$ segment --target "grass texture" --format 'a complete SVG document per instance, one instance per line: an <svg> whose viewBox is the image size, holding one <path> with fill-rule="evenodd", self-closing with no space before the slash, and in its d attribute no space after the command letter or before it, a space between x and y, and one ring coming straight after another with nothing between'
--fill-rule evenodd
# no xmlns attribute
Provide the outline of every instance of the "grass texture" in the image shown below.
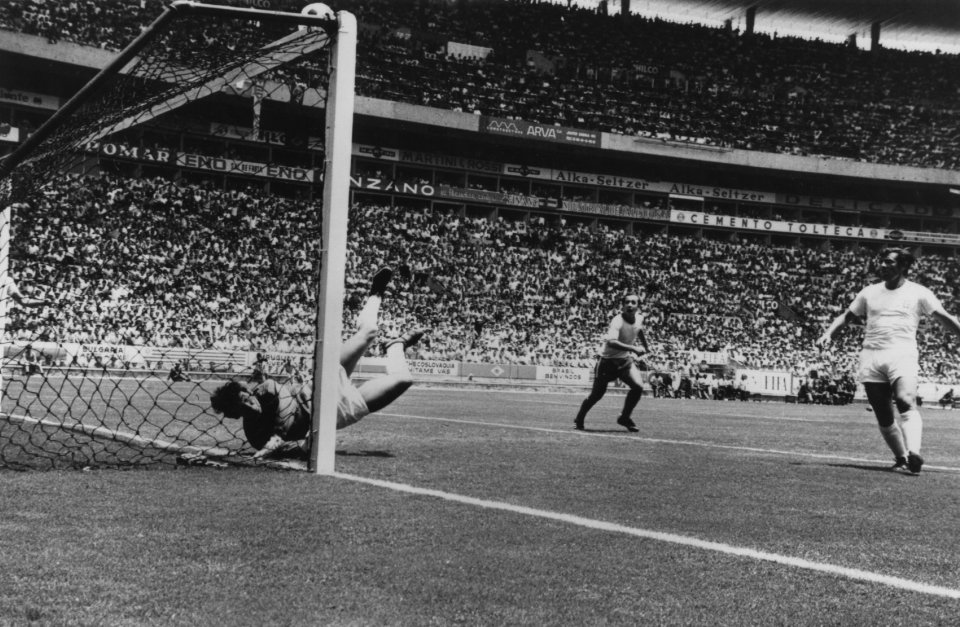
<svg viewBox="0 0 960 627"><path fill-rule="evenodd" d="M255 468L0 472L0 625L955 625L960 608L960 549L955 541L960 513L960 411L924 408L926 470L918 477L895 474L872 415L861 406L833 407L644 398L634 416L642 431L632 435L614 424L622 397L612 392L589 414L585 433L571 429L580 395L415 388L395 405L338 434L336 476ZM741 549L826 566L825 572L737 553ZM894 579L904 586L853 577L843 568Z"/></svg>

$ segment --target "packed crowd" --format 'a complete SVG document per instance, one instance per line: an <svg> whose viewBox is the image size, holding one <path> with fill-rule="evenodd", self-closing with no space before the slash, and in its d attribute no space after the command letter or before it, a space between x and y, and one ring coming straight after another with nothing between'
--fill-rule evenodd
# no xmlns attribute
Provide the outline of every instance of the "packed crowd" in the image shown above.
<svg viewBox="0 0 960 627"><path fill-rule="evenodd" d="M860 333L848 332L838 346L820 355L812 341L870 279L872 255L866 251L793 248L656 233L643 234L539 220L527 222L471 217L427 210L357 204L351 211L344 320L347 334L366 293L370 273L385 263L397 268L394 294L386 300L383 312L385 338L422 325L432 329L415 356L422 359L592 367L600 339L625 290L639 290L652 350L650 368L674 368L688 363L691 350L724 351L744 366L806 373L813 369L850 371ZM17 207L14 218L12 271L26 293L50 297L53 303L41 311L15 308L4 339L311 353L318 272L319 213L316 204L248 191L221 191L204 185L104 175L86 178L67 176L52 183L37 204ZM960 301L960 261L927 255L918 265L913 278L934 290L952 312ZM957 379L956 348L936 325L925 325L920 333L925 376Z"/></svg>
<svg viewBox="0 0 960 627"><path fill-rule="evenodd" d="M705 145L951 169L960 168L960 136L957 132L955 98L960 85L960 56L884 50L869 53L838 44L764 35L742 36L725 29L674 23L634 16L628 19L560 5L523 0L454 3L411 0L343 0L330 5L355 12L361 24L357 84L358 94L454 110ZM163 0L32 0L0 4L0 28L116 50L134 38L163 9ZM305 3L277 0L271 5L296 10ZM473 48L450 49L447 42L465 43Z"/></svg>

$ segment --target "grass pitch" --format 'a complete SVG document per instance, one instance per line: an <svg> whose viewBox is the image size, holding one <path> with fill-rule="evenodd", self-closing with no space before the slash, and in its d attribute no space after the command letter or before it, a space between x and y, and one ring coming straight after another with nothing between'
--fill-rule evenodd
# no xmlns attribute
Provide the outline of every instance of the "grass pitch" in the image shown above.
<svg viewBox="0 0 960 627"><path fill-rule="evenodd" d="M0 624L213 625L585 625L878 625L954 624L960 615L960 549L954 543L960 511L960 411L924 409L926 469L917 477L895 474L872 415L861 406L835 407L643 398L634 416L642 431L630 434L614 423L622 398L611 393L589 414L585 433L571 429L580 395L413 388L398 403L338 434L337 475L324 477L259 468L0 472Z"/></svg>

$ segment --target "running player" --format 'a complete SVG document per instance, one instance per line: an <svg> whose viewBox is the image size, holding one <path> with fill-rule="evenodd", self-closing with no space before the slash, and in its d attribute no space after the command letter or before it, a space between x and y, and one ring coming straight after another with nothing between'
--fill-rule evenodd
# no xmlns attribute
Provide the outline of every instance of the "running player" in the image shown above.
<svg viewBox="0 0 960 627"><path fill-rule="evenodd" d="M630 389L625 398L623 409L616 423L633 432L639 431L631 417L632 412L642 396L642 378L633 356L639 356L650 351L638 318L639 296L635 293L629 293L623 297L621 313L615 316L610 323L601 354L595 367L593 384L591 392L583 402L575 419L575 429L584 431L584 421L588 412L605 394L609 383L618 379L624 382ZM635 344L638 338L642 344L642 349Z"/></svg>
<svg viewBox="0 0 960 627"><path fill-rule="evenodd" d="M906 278L915 258L909 250L902 248L889 248L881 251L879 275L882 281L863 288L845 312L834 319L816 343L822 347L828 345L843 326L860 321L866 321L860 359L859 376L877 420L881 434L896 458L892 470L919 474L924 461L920 454L922 439L922 419L916 402L919 376L919 354L917 342L917 329L922 315L931 315L946 329L960 336L960 320L945 311L940 301L932 291Z"/></svg>
<svg viewBox="0 0 960 627"><path fill-rule="evenodd" d="M412 385L412 376L406 363L404 351L422 338L424 330L412 331L385 344L387 359L387 375L367 381L357 388L349 379L360 359L376 340L378 332L378 315L383 296L392 277L392 270L384 267L374 276L368 297L358 316L358 331L342 345L341 358L337 430L350 426L369 414L383 409L405 392ZM268 378L249 388L238 381L232 381L216 389L211 397L211 408L229 418L242 418L244 434L251 446L257 449L256 457L267 455L290 442L299 442L302 451L309 450L308 436L311 424L310 382L303 383L291 382L281 384Z"/></svg>

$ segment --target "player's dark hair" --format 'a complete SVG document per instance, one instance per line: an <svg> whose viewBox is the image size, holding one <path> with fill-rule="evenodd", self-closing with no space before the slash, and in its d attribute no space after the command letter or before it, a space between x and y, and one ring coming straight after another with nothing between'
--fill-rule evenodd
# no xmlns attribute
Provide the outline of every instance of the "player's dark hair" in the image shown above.
<svg viewBox="0 0 960 627"><path fill-rule="evenodd" d="M897 263L905 275L912 266L916 259L912 252L909 249L900 247L889 247L881 250L881 257L885 257L891 254L895 254Z"/></svg>
<svg viewBox="0 0 960 627"><path fill-rule="evenodd" d="M245 389L244 385L238 381L231 381L216 389L211 395L210 400L212 409L216 412L223 414L227 418L240 418L242 411L242 404L240 395Z"/></svg>

